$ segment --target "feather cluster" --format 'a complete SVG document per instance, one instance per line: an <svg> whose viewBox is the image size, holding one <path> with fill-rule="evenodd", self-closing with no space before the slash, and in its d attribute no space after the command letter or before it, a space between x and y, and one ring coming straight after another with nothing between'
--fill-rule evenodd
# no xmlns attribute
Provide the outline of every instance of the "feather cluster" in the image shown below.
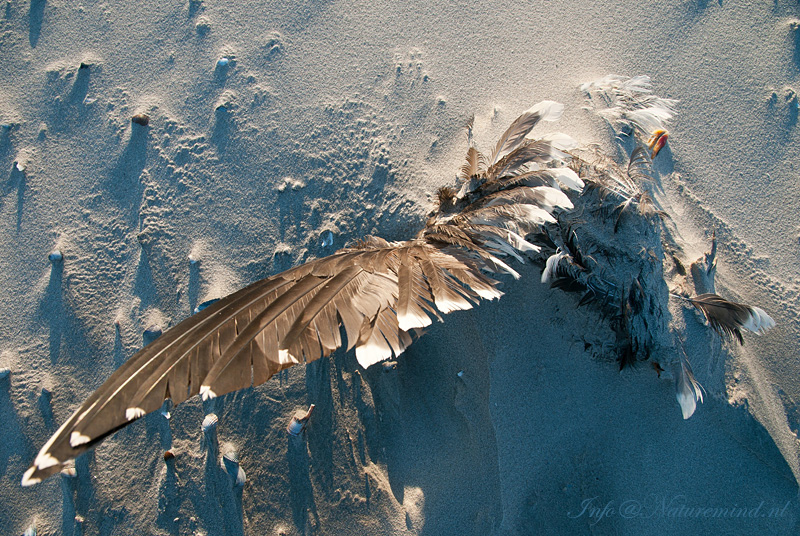
<svg viewBox="0 0 800 536"><path fill-rule="evenodd" d="M597 113L606 119L614 126L634 130L645 140L658 130L663 130L674 115L677 100L662 98L652 94L652 87L650 77L645 75L630 77L615 75L609 75L598 80L583 84L580 89L589 96L591 104L597 108Z"/></svg>
<svg viewBox="0 0 800 536"><path fill-rule="evenodd" d="M581 191L584 183L572 169L555 165L570 158L566 151L576 143L562 133L535 140L528 135L539 122L559 119L564 106L545 100L523 113L502 135L488 158L470 145L461 174L462 188L439 191L440 208L415 238L397 243L370 236L350 247L260 281L204 307L135 354L89 397L46 443L23 478L23 485L31 485L56 472L66 463L130 422L159 409L167 398L174 406L199 393L205 400L264 382L285 368L327 356L341 346L353 349L363 368L402 353L412 342L411 334L446 313L470 308L481 299L495 299L502 295L491 273L519 274L505 261L511 257L523 262L526 255L538 252L540 247L524 238L545 224L555 222L555 212L573 209L572 202L562 189Z"/></svg>

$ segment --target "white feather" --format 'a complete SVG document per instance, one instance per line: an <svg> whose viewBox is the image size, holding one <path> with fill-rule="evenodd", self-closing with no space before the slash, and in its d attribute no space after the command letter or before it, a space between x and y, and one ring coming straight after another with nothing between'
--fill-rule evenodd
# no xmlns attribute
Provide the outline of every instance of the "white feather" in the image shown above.
<svg viewBox="0 0 800 536"><path fill-rule="evenodd" d="M569 255L558 249L554 254L549 257L546 262L545 268L542 273L541 282L545 284L549 283L553 278L558 265L561 259Z"/></svg>
<svg viewBox="0 0 800 536"><path fill-rule="evenodd" d="M76 447L80 445L88 443L91 439L91 438L77 431L73 431L70 437L70 444L72 447Z"/></svg>
<svg viewBox="0 0 800 536"><path fill-rule="evenodd" d="M549 170L556 179L566 187L575 191L580 192L582 191L585 185L576 172L569 168L554 168Z"/></svg>
<svg viewBox="0 0 800 536"><path fill-rule="evenodd" d="M132 408L127 408L125 414L127 421L131 421L141 417L145 415L146 413L142 408L134 407ZM77 445L72 442L72 436L71 439L71 443L73 447ZM77 432L73 432L73 435Z"/></svg>
<svg viewBox="0 0 800 536"><path fill-rule="evenodd" d="M536 113L540 115L540 121L550 121L548 122L557 121L562 116L564 109L564 105L554 101L546 100L538 103L525 112L528 113Z"/></svg>
<svg viewBox="0 0 800 536"><path fill-rule="evenodd" d="M565 193L558 189L547 186L538 186L531 189L541 196L540 206L549 212L557 207L565 209L572 209L574 206Z"/></svg>
<svg viewBox="0 0 800 536"><path fill-rule="evenodd" d="M676 388L676 398L681 408L684 420L689 419L695 411L697 401L703 402L702 386L695 379L690 365L688 361L684 356L679 354L679 366L677 367L675 380Z"/></svg>
<svg viewBox="0 0 800 536"><path fill-rule="evenodd" d="M758 335L760 335L764 333L775 326L775 321L763 310L757 307L750 307L750 316L747 321L743 323L742 327Z"/></svg>
<svg viewBox="0 0 800 536"><path fill-rule="evenodd" d="M567 134L557 132L544 135L540 139L548 142L554 147L562 151L567 151L577 148L578 144L576 140Z"/></svg>

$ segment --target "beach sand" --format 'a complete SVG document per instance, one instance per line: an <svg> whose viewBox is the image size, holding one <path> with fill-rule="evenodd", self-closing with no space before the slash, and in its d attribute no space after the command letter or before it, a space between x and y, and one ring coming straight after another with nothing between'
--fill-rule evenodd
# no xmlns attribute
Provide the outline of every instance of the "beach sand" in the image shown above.
<svg viewBox="0 0 800 536"><path fill-rule="evenodd" d="M800 202L798 100L800 85L800 13L795 2L639 2L441 3L201 1L129 4L8 0L0 17L0 248L0 294L5 312L0 322L0 367L11 371L0 382L0 529L16 535L35 525L38 534L372 534L798 534L800 399ZM351 351L288 370L263 385L206 402L195 399L130 425L76 461L75 477L57 476L27 489L18 483L41 446L82 401L145 342L144 330L173 326L203 302L372 234L394 241L412 237L423 224L437 187L453 184L466 148L465 123L474 114L476 144L487 149L513 119L536 102L551 98L567 105L562 120L546 127L613 151L612 131L587 105L578 85L610 73L652 76L656 94L680 100L666 149L653 161L661 186L656 193L675 254L688 266L718 240L717 293L767 310L778 326L761 337L746 333L744 347L721 341L692 309L675 302L669 307L706 398L684 422L669 371L659 377L647 363L620 373L613 357L595 350L609 334L607 321L592 307L577 308L578 298L540 284L541 266L524 264L520 281L503 278L504 298L435 322L393 365L360 369ZM232 488L206 444L200 423L210 410L218 414L219 453L235 450L248 479L243 488ZM316 407L303 437L285 433L291 415L313 403ZM147 127L130 123L136 113L150 116ZM63 252L63 262L48 261L52 250Z"/></svg>

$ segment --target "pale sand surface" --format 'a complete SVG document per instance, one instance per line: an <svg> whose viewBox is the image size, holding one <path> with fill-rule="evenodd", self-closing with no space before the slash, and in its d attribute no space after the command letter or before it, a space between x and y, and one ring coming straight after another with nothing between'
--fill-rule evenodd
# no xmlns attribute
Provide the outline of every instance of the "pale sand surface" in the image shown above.
<svg viewBox="0 0 800 536"><path fill-rule="evenodd" d="M795 2L540 2L445 3L427 2L203 2L109 3L12 0L0 11L0 124L0 180L0 290L5 313L0 321L0 367L12 370L0 383L0 530L17 535L34 523L39 534L77 534L74 515L83 516L85 534L797 534L800 530L798 504L800 401L800 180L797 168L800 43L789 24L800 12ZM58 476L29 489L18 486L22 474L51 433L117 366L141 347L146 327L175 325L199 304L372 233L391 239L408 238L421 226L436 187L452 183L465 151L464 123L474 112L476 142L486 148L523 109L548 98L568 105L557 130L612 148L609 130L584 105L578 85L609 73L651 75L657 94L680 100L668 147L655 161L667 223L687 265L708 249L713 229L719 241L717 291L768 310L779 326L761 338L748 333L744 348L720 343L693 312L674 304L671 309L707 398L690 420L683 421L668 374L659 379L648 365L619 373L614 361L585 351L585 338L602 338L607 329L592 308L575 309L577 298L539 284L540 267L524 266L521 280L504 282L505 297L437 323L398 360L396 370L359 369L352 354L341 353L209 404L194 400L174 409L169 422L156 413L121 431L78 462L75 483ZM236 447L248 480L240 496L209 481L200 426L205 409L218 413L220 444ZM304 440L289 439L284 429L295 408L317 405ZM757 517L681 515L680 507L744 509ZM64 253L63 265L52 268L46 257L56 247ZM149 128L130 125L135 113L150 114ZM175 451L174 472L161 459L166 447ZM333 246L320 246L325 229L334 233ZM232 59L226 70L214 67L220 57Z"/></svg>

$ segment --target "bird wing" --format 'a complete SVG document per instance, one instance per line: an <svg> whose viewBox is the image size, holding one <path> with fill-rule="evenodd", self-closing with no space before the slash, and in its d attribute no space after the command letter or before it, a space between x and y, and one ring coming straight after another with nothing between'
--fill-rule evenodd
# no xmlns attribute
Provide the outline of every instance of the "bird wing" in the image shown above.
<svg viewBox="0 0 800 536"><path fill-rule="evenodd" d="M285 368L327 356L343 345L342 331L363 368L401 353L413 342L408 332L430 325L432 317L470 308L481 299L494 299L503 295L487 272L504 272L519 277L500 257L539 249L519 235L553 219L551 215L556 209L573 207L566 195L552 186L529 186L524 180L486 196L486 203L468 206L461 217L433 218L416 239L392 243L370 236L353 246L254 283L214 303L170 329L119 367L72 415L45 444L24 476L21 484L32 485L61 470L65 463L91 448L122 427L160 408L168 398L175 406L198 393L205 399L263 383ZM518 151L515 162L525 163L518 148L527 134L539 119L550 119L560 114L561 106L548 101L529 111L506 132L496 151ZM526 151L530 158L538 158L538 152ZM477 190L478 197L489 192Z"/></svg>

